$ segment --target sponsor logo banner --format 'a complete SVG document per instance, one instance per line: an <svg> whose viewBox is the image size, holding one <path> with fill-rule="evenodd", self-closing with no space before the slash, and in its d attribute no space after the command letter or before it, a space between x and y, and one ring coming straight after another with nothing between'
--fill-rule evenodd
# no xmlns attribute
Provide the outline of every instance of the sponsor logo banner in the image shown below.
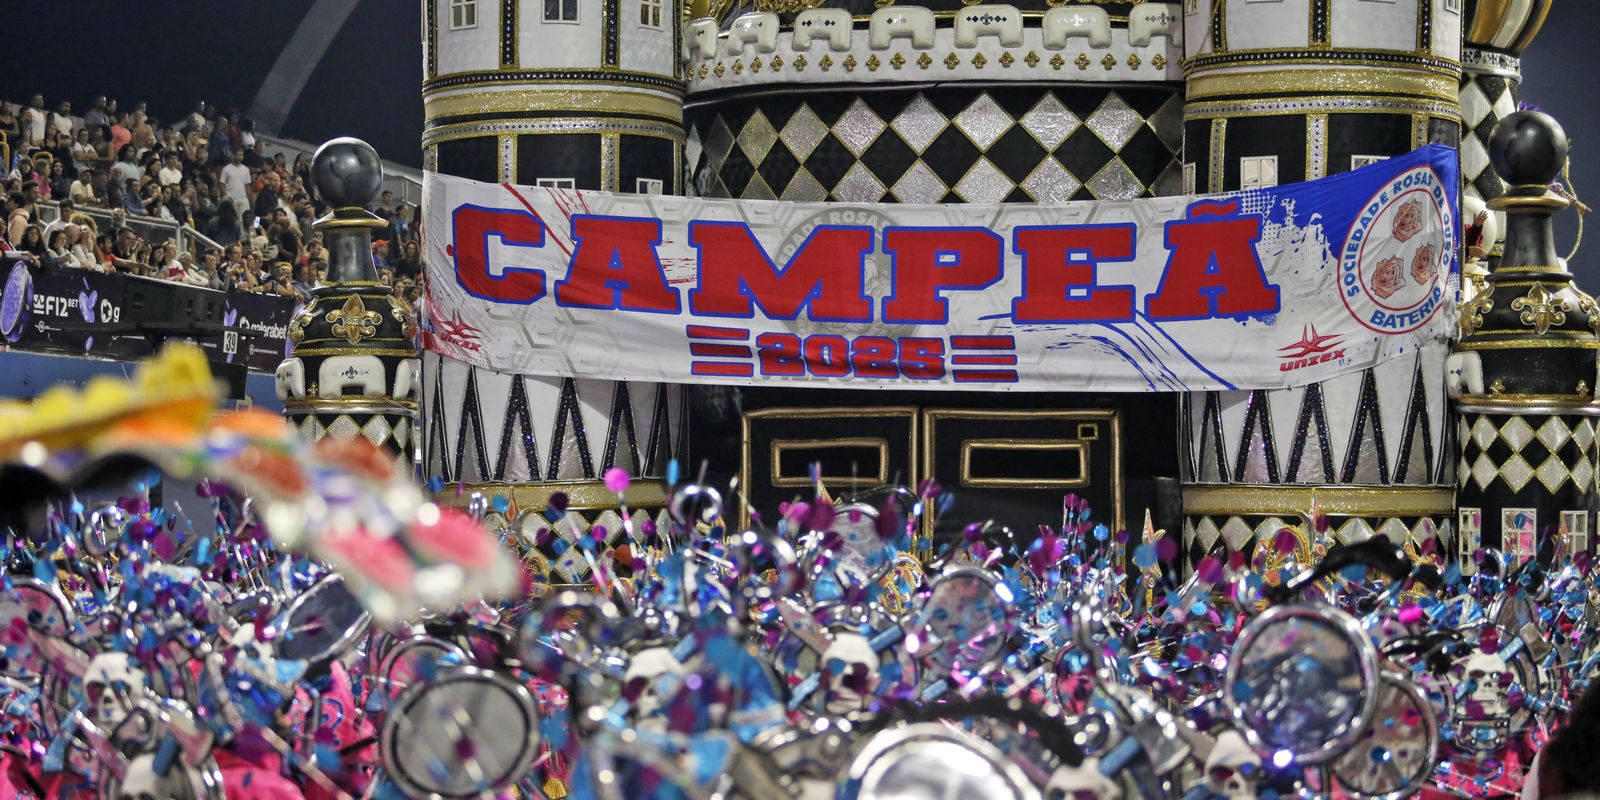
<svg viewBox="0 0 1600 800"><path fill-rule="evenodd" d="M1315 382L1363 369L1449 336L1455 325L1453 298L1458 269L1457 155L1446 147L1432 146L1358 170L1309 183L1212 196L1056 204L870 205L712 200L486 184L431 173L426 179L428 296L422 336L427 349L483 367L524 374L724 384L809 384L833 387L1056 391L1183 391L1281 388Z"/></svg>
<svg viewBox="0 0 1600 800"><path fill-rule="evenodd" d="M133 288L146 303L152 294L197 295L205 297L196 307L212 307L213 301L220 300L220 319L197 319L198 334L180 337L198 344L213 362L244 364L249 370L271 373L284 358L287 348L287 328L296 303L281 296L240 292L225 293L151 279L74 270L48 271L14 262L0 270L5 281L0 290L0 334L6 346L23 350L52 351L128 360L152 356L163 340L140 329L137 322L170 324L177 321L168 318L137 320L124 308Z"/></svg>

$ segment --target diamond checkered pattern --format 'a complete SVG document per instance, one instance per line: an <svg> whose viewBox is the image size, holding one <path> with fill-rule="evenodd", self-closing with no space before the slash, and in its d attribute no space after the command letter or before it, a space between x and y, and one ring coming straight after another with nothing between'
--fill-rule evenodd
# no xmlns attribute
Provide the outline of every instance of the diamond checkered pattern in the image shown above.
<svg viewBox="0 0 1600 800"><path fill-rule="evenodd" d="M1580 493L1588 492L1595 479L1595 426L1589 418L1553 416L1505 417L1470 414L1461 417L1459 427L1462 451L1457 480L1463 490L1474 487L1479 491L1503 488L1514 494L1530 489L1542 488L1551 495L1559 492L1569 483Z"/></svg>
<svg viewBox="0 0 1600 800"><path fill-rule="evenodd" d="M1288 526L1304 524L1301 518L1264 515L1230 516L1201 516L1185 517L1183 548L1189 564L1196 564L1215 549L1219 542L1228 553L1241 552L1248 556L1252 555L1257 544L1262 542L1273 543L1279 531ZM1430 539L1437 540L1441 550L1453 542L1453 528L1450 520L1424 517L1332 517L1330 533L1340 543L1353 543L1367 540L1375 536L1384 536L1394 543L1403 545L1409 542L1418 545Z"/></svg>
<svg viewBox="0 0 1600 800"><path fill-rule="evenodd" d="M1462 80L1461 107L1466 134L1461 139L1461 166L1463 179L1469 191L1486 201L1501 196L1505 190L1504 184L1491 168L1487 151L1488 142L1493 129L1500 119L1516 111L1520 94L1520 82L1497 75L1469 75Z"/></svg>
<svg viewBox="0 0 1600 800"><path fill-rule="evenodd" d="M1182 103L1177 94L1164 88L999 87L987 89L949 87L919 91L790 94L732 99L690 111L689 149L697 194L708 197L808 201L941 203L1058 202L1099 199L1118 200L1177 193L1181 187Z"/></svg>

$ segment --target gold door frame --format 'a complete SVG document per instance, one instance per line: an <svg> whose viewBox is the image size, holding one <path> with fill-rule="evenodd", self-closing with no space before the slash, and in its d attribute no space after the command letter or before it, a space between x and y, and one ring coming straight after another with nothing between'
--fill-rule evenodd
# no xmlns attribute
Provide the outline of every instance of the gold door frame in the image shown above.
<svg viewBox="0 0 1600 800"><path fill-rule="evenodd" d="M1125 529L1124 482L1122 462L1121 415L1119 411L1098 409L1022 410L929 408L922 410L923 446L918 466L919 480L930 476L924 475L933 465L936 423L942 420L966 419L979 420L1071 420L1106 422L1110 428L1111 469L1113 520L1109 526L1113 531ZM1080 427L1078 440L1013 438L1002 440L974 440L979 441L1002 441L1015 444L1018 449L1036 449L1041 446L1060 447L1063 443L1074 441L1083 446L1085 468L1083 485L1088 485L1088 441L1096 441L1084 437ZM935 521L931 515L924 514L921 527L922 535L931 542ZM1058 488L1047 482L1032 484L1035 489ZM1007 488L1029 488L1026 484L1007 484ZM963 456L967 449L963 441Z"/></svg>

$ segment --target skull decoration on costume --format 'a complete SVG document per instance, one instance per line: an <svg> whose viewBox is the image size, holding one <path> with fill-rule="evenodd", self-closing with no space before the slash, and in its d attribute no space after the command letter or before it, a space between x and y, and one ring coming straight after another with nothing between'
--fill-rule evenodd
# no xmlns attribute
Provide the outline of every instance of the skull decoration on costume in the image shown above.
<svg viewBox="0 0 1600 800"><path fill-rule="evenodd" d="M133 665L128 654L120 652L107 652L94 657L83 677L83 683L90 705L88 710L94 723L106 730L114 728L126 718L130 709L147 690L145 673Z"/></svg>
<svg viewBox="0 0 1600 800"><path fill-rule="evenodd" d="M1262 760L1237 731L1228 730L1219 735L1215 745L1205 761L1206 785L1214 794L1234 800L1242 800L1257 797L1257 783L1262 767Z"/></svg>
<svg viewBox="0 0 1600 800"><path fill-rule="evenodd" d="M1475 751L1496 751L1510 734L1511 712L1506 680L1515 675L1511 664L1498 653L1488 653L1478 650L1467 658L1458 668L1459 679L1470 681L1475 685L1458 717L1459 731L1455 740L1462 746Z"/></svg>
<svg viewBox="0 0 1600 800"><path fill-rule="evenodd" d="M189 770L177 763L170 764L165 775L159 774L156 767L156 753L146 753L134 757L128 764L126 774L114 796L119 800L198 800Z"/></svg>
<svg viewBox="0 0 1600 800"><path fill-rule="evenodd" d="M866 708L877 686L880 659L865 636L852 632L839 632L834 634L831 643L822 654L820 659L825 680L824 708L830 714L844 714Z"/></svg>
<svg viewBox="0 0 1600 800"><path fill-rule="evenodd" d="M656 715L666 703L662 693L662 678L669 675L675 679L682 676L685 670L683 664L677 659L669 648L656 646L646 648L633 655L624 676L624 683L630 699L636 725L644 730L657 729L664 730L665 720Z"/></svg>
<svg viewBox="0 0 1600 800"><path fill-rule="evenodd" d="M1087 757L1076 767L1063 764L1055 769L1045 787L1045 800L1121 800L1122 792L1117 783L1101 772L1099 758Z"/></svg>

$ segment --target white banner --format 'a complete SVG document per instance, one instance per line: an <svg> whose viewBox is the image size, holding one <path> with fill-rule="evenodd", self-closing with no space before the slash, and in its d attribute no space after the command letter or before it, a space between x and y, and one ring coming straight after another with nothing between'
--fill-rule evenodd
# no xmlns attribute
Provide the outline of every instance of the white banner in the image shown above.
<svg viewBox="0 0 1600 800"><path fill-rule="evenodd" d="M1059 204L917 205L711 200L486 184L433 174L426 178L428 294L423 346L444 355L502 372L687 383L806 384L834 387L1108 392L1256 389L1301 385L1360 370L1449 336L1455 325L1453 280L1458 268L1457 165L1454 150L1434 146L1346 174L1309 183L1223 195Z"/></svg>

